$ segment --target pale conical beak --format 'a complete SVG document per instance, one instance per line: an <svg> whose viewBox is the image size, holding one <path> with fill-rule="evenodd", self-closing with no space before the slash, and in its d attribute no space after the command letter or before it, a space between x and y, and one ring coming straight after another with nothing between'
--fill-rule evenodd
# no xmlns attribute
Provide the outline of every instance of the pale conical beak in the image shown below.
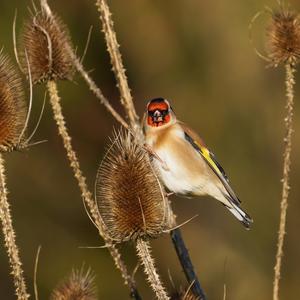
<svg viewBox="0 0 300 300"><path fill-rule="evenodd" d="M163 117L160 111L158 110L157 109L154 113L152 119L153 117L153 122L157 122L155 123L161 122L163 121Z"/></svg>

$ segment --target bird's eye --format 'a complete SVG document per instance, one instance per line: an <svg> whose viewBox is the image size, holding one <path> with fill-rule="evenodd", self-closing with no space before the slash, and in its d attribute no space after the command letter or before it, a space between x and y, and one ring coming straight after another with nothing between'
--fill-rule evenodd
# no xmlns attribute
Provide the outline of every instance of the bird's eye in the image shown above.
<svg viewBox="0 0 300 300"><path fill-rule="evenodd" d="M152 117L154 116L155 111L148 111L148 115Z"/></svg>
<svg viewBox="0 0 300 300"><path fill-rule="evenodd" d="M150 116L154 116L157 111L159 112L161 116L166 116L169 112L169 110L150 110L152 111L148 111L148 115Z"/></svg>
<svg viewBox="0 0 300 300"><path fill-rule="evenodd" d="M167 110L162 110L160 111L162 116L165 117L167 114L168 116L169 111Z"/></svg>

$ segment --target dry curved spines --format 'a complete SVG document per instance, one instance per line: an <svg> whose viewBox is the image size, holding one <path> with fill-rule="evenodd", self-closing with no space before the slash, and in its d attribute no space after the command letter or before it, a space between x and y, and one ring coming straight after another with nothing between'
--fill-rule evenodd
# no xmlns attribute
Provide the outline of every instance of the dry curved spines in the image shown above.
<svg viewBox="0 0 300 300"><path fill-rule="evenodd" d="M120 131L115 136L99 168L96 183L96 197L100 216L111 239L117 242L144 237L156 237L164 231L170 229L171 224L168 201L164 196L165 193L155 173L147 152L140 146L132 135L128 132Z"/></svg>
<svg viewBox="0 0 300 300"><path fill-rule="evenodd" d="M21 78L11 63L8 57L0 53L0 152L6 152L11 151L17 148L21 148L23 142L25 142L24 135L24 128L26 121L27 110L24 98L24 92Z"/></svg>
<svg viewBox="0 0 300 300"><path fill-rule="evenodd" d="M84 271L83 268L80 270L73 270L70 276L59 284L53 291L50 298L52 300L97 300L97 291L95 283L95 277L91 270Z"/></svg>
<svg viewBox="0 0 300 300"><path fill-rule="evenodd" d="M281 11L272 14L272 19L271 23L268 27L267 32L268 39L267 40L267 45L268 56L274 66L278 66L279 64L290 63L295 64L299 62L300 56L300 22L299 15L293 12L283 9L279 10Z"/></svg>
<svg viewBox="0 0 300 300"><path fill-rule="evenodd" d="M172 295L171 296L171 300L200 300L200 298L199 296L195 296L190 288L189 289L185 291L183 289L181 292L177 292Z"/></svg>
<svg viewBox="0 0 300 300"><path fill-rule="evenodd" d="M58 16L49 17L42 9L42 11L35 13L30 19L26 21L24 25L20 43L21 44L20 61L22 70L27 70L27 64L25 54L25 50L27 53L31 70L33 83L35 84L53 80L72 80L75 71L72 59L66 48L71 47L71 39L67 28Z"/></svg>

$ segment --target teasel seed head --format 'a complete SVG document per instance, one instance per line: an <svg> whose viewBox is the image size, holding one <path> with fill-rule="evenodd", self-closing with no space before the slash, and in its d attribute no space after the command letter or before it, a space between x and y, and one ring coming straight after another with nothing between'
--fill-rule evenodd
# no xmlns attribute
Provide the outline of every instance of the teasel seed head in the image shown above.
<svg viewBox="0 0 300 300"><path fill-rule="evenodd" d="M171 221L170 207L163 188L156 174L147 152L128 131L121 131L115 133L110 146L99 168L96 181L96 198L100 216L105 226L109 237L116 242L120 242L128 240L133 240L137 238L150 237L154 238L170 228Z"/></svg>
<svg viewBox="0 0 300 300"><path fill-rule="evenodd" d="M25 139L21 137L25 124L27 109L25 104L23 87L21 78L11 63L8 57L4 55L0 51L0 152L9 152L19 147Z"/></svg>
<svg viewBox="0 0 300 300"><path fill-rule="evenodd" d="M83 268L80 270L73 270L69 278L68 278L58 285L52 293L51 300L97 300L97 295L96 286L94 281L95 277L91 270L84 271Z"/></svg>
<svg viewBox="0 0 300 300"><path fill-rule="evenodd" d="M48 16L44 10L38 12L25 22L22 35L21 36L21 43L20 63L23 70L28 70L25 51L27 53L32 75L32 80L34 84L40 83L51 80L71 80L74 74L74 66L67 47L72 47L70 35L67 28L58 16Z"/></svg>
<svg viewBox="0 0 300 300"><path fill-rule="evenodd" d="M286 9L282 8L279 12L273 13L271 23L268 28L267 33L268 37L267 42L267 46L268 56L271 61L272 65L277 66L280 64L289 63L294 65L298 63L300 58L300 22L299 15Z"/></svg>

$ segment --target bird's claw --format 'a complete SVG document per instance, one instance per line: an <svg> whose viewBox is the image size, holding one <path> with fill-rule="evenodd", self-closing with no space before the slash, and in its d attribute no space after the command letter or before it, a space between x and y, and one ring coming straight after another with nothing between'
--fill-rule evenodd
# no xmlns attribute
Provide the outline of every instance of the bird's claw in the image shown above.
<svg viewBox="0 0 300 300"><path fill-rule="evenodd" d="M170 170L165 161L162 160L159 156L149 145L145 144L144 143L144 148L149 154L150 155L157 159L161 164L162 168L166 171L170 171Z"/></svg>

